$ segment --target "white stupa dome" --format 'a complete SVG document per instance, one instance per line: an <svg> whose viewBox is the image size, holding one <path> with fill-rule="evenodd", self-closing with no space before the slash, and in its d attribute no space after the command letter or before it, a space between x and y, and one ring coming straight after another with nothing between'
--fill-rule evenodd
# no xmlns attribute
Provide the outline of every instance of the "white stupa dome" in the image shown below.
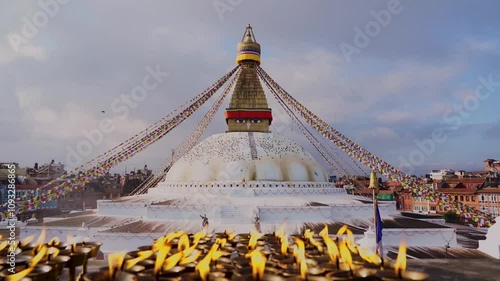
<svg viewBox="0 0 500 281"><path fill-rule="evenodd" d="M312 182L328 182L328 176L320 164L302 147L289 139L270 133L244 132L231 132L213 135L199 143L177 161L171 168L167 174L165 182L210 182L217 181L221 182L248 181Z"/></svg>

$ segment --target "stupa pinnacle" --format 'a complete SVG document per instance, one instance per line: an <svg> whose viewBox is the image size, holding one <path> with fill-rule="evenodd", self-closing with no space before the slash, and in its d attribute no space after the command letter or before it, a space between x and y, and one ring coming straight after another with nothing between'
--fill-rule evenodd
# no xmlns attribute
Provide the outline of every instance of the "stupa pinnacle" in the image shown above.
<svg viewBox="0 0 500 281"><path fill-rule="evenodd" d="M237 47L237 57L236 61L241 67L241 73L236 83L229 106L226 110L225 116L228 127L228 132L270 132L269 127L272 121L272 114L271 110L268 106L267 100L255 68L256 66L260 65L260 54L261 50L260 45L256 42L252 27L248 25L241 41Z"/></svg>

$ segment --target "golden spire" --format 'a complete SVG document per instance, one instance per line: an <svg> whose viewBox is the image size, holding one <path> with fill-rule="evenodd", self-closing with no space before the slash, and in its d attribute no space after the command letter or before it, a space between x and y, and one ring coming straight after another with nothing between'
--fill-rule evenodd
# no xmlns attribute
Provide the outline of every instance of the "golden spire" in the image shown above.
<svg viewBox="0 0 500 281"><path fill-rule="evenodd" d="M376 188L374 189L378 188L378 180L377 175L373 170L370 175L370 183L369 188Z"/></svg>
<svg viewBox="0 0 500 281"><path fill-rule="evenodd" d="M272 120L272 114L271 110L268 106L267 100L255 67L260 64L260 45L256 42L252 27L248 25L241 41L236 48L238 52L236 61L241 66L241 72L235 86L230 103L225 115L228 126L228 132L270 132L269 127Z"/></svg>
<svg viewBox="0 0 500 281"><path fill-rule="evenodd" d="M260 57L261 51L260 44L257 43L254 35L253 30L250 24L248 24L242 39L240 43L238 44L237 49L237 54L236 63L239 64L243 62L248 61L260 64Z"/></svg>

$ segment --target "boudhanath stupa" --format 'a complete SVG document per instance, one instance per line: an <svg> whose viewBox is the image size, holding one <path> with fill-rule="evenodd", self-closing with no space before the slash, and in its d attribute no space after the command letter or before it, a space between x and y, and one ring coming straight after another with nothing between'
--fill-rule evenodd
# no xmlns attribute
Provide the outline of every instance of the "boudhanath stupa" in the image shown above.
<svg viewBox="0 0 500 281"><path fill-rule="evenodd" d="M205 227L214 232L229 230L239 233L246 233L250 231L273 232L285 222L288 233L300 232L305 228L321 229L327 223L332 234L345 224L351 228L359 242L369 246L374 243L375 237L373 230L373 203L369 198L349 195L343 187L336 187L334 183L328 181L328 176L321 164L299 144L283 136L271 132L270 127L273 121L273 115L256 68L261 62L261 46L256 40L251 27L247 26L242 41L238 44L236 62L241 68L236 81L225 117L227 130L204 139L184 154L171 166L164 180L144 194L124 197L114 200L99 200L97 209L74 213L58 217L46 218L42 222L22 227L20 232L22 238L33 234L38 235L44 225L48 229L47 238L56 236L64 240L68 234L102 242L103 253L124 250L132 250L140 246L150 244L157 238L171 231L183 230L189 232L196 232ZM459 247L456 229L444 225L444 220L426 220L403 217L397 209L395 202L381 202L379 208L384 225L383 236L386 251L398 246L402 237L411 236L408 246L421 247L450 247L466 252L465 248Z"/></svg>

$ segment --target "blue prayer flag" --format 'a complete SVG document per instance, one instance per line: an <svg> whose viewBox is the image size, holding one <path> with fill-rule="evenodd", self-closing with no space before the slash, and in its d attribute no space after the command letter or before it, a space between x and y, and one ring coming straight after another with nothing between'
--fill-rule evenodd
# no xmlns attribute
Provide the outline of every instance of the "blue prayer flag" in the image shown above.
<svg viewBox="0 0 500 281"><path fill-rule="evenodd" d="M378 203L376 206L376 243L379 244L382 240L382 231L383 225L382 227L382 222L378 206Z"/></svg>

